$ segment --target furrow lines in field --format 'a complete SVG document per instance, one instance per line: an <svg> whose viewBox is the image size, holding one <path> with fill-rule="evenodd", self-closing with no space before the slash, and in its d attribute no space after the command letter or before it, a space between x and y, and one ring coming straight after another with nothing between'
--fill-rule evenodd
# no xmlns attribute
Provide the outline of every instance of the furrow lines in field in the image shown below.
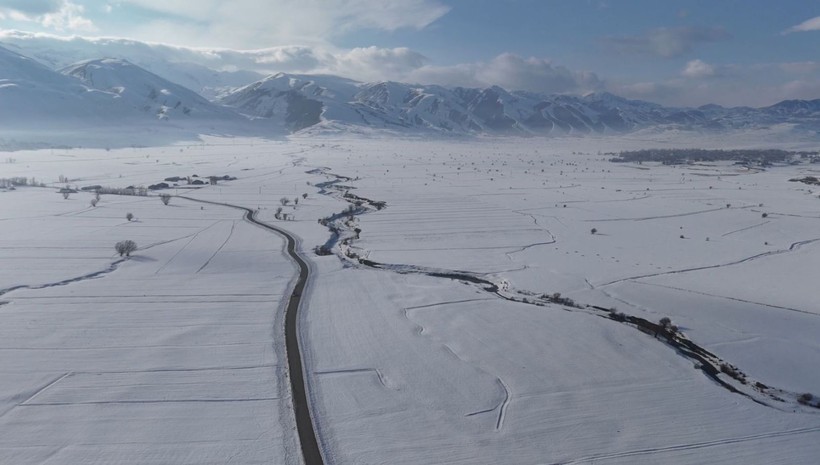
<svg viewBox="0 0 820 465"><path fill-rule="evenodd" d="M685 450L690 450L713 447L772 438L812 433L820 431L820 427L811 427L778 432L766 433L746 436L693 443L635 450L609 454L602 454L580 458L558 463L553 465L567 465L586 462L593 462L601 460L648 455Z"/></svg>

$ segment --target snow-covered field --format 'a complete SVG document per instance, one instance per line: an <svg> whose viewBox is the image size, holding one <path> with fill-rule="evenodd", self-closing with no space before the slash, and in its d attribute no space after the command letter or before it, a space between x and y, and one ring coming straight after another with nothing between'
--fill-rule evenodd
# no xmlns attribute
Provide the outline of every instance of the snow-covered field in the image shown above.
<svg viewBox="0 0 820 465"><path fill-rule="evenodd" d="M241 211L175 198L165 207L158 198L104 195L94 208L89 193L56 194L61 174L72 184L120 187L155 184L170 176L234 176L238 179L192 190L185 183L164 192L258 209L258 217L297 234L313 272L300 315L301 334L314 421L327 463L721 463L812 464L820 454L820 410L795 403L795 394L820 392L820 309L814 288L820 245L820 188L787 180L820 172L820 165L778 166L758 172L724 162L681 166L614 164L605 152L648 147L766 147L816 150L816 142L755 137L727 139L645 135L629 138L387 140L376 137L295 137L283 142L214 138L195 143L144 149L23 151L0 154L0 178L31 176L52 188L22 187L0 195L0 463L299 463L283 348L283 302L296 275L279 238L242 220ZM583 305L596 305L654 321L667 316L690 339L759 382L788 394L783 402L728 392L660 339L587 311L551 304L540 306L506 300L473 284L423 273L459 270L500 285L503 295L530 296L559 293ZM327 242L331 232L317 221L348 208L343 192L388 205L354 217L349 228L359 228L358 239L336 242L331 256L316 256L312 249ZM141 248L124 262L113 251L115 241L134 239ZM344 250L388 267L375 270L343 256ZM279 206L293 221L275 219Z"/></svg>

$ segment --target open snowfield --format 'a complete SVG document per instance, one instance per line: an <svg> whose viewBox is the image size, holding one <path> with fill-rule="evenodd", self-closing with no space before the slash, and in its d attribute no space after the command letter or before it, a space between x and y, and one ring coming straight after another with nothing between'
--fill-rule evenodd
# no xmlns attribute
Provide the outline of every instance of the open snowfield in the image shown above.
<svg viewBox="0 0 820 465"><path fill-rule="evenodd" d="M314 422L326 463L511 463L751 463L815 464L820 453L820 409L798 405L794 396L808 391L820 396L820 307L815 286L820 248L820 188L787 180L820 172L820 165L777 166L755 171L726 162L681 166L611 163L606 152L653 147L749 147L817 150L816 142L759 137L720 139L646 135L630 138L387 140L374 137L295 137L285 141L210 138L202 142L155 148L47 150L0 153L0 178L31 176L49 185L0 193L0 463L299 463L283 343L283 311L296 270L283 253L283 239L245 221L240 211L173 197L167 207L158 198L105 195L92 209L90 193L57 194L61 174L73 185L134 186L154 184L170 176L234 176L238 179L192 190L184 183L163 192L257 209L259 218L298 235L313 274L300 313L300 334ZM506 297L560 293L582 304L610 308L654 322L669 316L687 338L743 371L750 379L785 392L783 401L732 393L694 367L693 361L651 335L584 310L551 304L539 306L504 299L474 283L428 275L458 270L498 285ZM354 216L359 238L334 242L333 255L316 256L312 249L327 242L331 232L316 221L348 208L343 192L388 205ZM140 247L129 260L114 255L114 242L132 238ZM379 270L343 256L344 250L386 267ZM279 206L293 221L274 218Z"/></svg>

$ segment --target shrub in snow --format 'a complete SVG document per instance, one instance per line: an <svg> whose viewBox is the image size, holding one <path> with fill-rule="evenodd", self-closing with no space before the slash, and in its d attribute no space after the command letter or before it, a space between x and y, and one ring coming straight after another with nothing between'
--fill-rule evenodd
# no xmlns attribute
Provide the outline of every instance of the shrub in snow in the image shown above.
<svg viewBox="0 0 820 465"><path fill-rule="evenodd" d="M332 255L332 252L330 248L325 245L320 245L322 246L317 246L314 248L314 252L316 255L323 256Z"/></svg>
<svg viewBox="0 0 820 465"><path fill-rule="evenodd" d="M170 201L171 197L169 194L165 193L164 193L159 196L161 200L164 205L168 205Z"/></svg>
<svg viewBox="0 0 820 465"><path fill-rule="evenodd" d="M545 294L541 294L540 298L554 304L563 305L572 307L581 308L572 299L567 297L563 297L560 293L556 292L551 295Z"/></svg>
<svg viewBox="0 0 820 465"><path fill-rule="evenodd" d="M115 244L115 249L117 253L121 256L125 255L126 256L130 256L130 253L137 250L137 245L134 241L130 240L124 240L126 241L121 241Z"/></svg>
<svg viewBox="0 0 820 465"><path fill-rule="evenodd" d="M726 363L720 363L720 371L736 379L741 379L742 377L741 373L733 366Z"/></svg>
<svg viewBox="0 0 820 465"><path fill-rule="evenodd" d="M126 218L130 223L134 217L134 215L130 212L126 214Z"/></svg>

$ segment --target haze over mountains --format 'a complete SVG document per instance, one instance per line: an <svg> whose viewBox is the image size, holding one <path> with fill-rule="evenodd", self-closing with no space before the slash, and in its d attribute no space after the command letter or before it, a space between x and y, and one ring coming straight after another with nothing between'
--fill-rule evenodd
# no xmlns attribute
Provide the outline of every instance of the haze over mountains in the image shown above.
<svg viewBox="0 0 820 465"><path fill-rule="evenodd" d="M713 131L768 128L781 125L815 134L820 127L820 100L788 100L765 108L706 106L695 108L671 108L643 101L629 100L601 91L583 96L539 94L493 87L471 88L389 82L363 83L332 75L304 75L280 73L264 77L254 71L219 71L198 63L173 61L167 54L143 53L137 56L142 63L150 63L154 73L123 58L89 58L65 67L58 52L47 48L35 49L36 59L0 46L0 120L5 128L29 128L50 125L73 127L132 124L196 128L203 132L230 134L238 130L265 135L311 130L344 130L364 127L397 131L456 134L555 135L618 134L647 128ZM67 54L68 58L82 57L83 53Z"/></svg>

